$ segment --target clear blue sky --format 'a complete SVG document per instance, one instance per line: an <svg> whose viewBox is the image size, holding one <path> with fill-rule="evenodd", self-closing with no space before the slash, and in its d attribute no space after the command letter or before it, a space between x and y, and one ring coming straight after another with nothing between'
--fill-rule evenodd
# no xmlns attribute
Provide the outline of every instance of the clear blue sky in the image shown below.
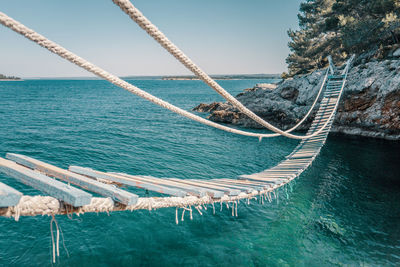
<svg viewBox="0 0 400 267"><path fill-rule="evenodd" d="M177 45L202 68L209 74L279 73L286 70L285 59L289 52L287 45L288 39L286 31L290 28L297 29L297 16L300 0L175 0L137 0L132 2ZM67 1L55 0L1 0L0 11L19 21L82 57L117 75L161 75L190 74L181 65L142 30L110 0L71 0ZM25 77L64 77L93 76L49 52L0 25L0 73Z"/></svg>

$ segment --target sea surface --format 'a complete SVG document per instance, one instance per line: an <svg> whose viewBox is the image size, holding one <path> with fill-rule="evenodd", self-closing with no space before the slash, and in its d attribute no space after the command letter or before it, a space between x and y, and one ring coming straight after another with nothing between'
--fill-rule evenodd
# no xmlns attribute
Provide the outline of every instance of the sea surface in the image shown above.
<svg viewBox="0 0 400 267"><path fill-rule="evenodd" d="M330 134L326 145L311 167L300 176L287 196L280 193L278 202L260 204L253 200L250 205L240 203L237 218L231 216L231 212L225 208L213 215L210 208L201 215L194 213L194 218L175 224L175 209L164 209L153 211L116 212L109 214L85 214L78 217L55 216L62 231L60 258L54 266L400 266L400 142L394 142ZM24 154L66 168L70 165L85 166L104 171L114 171L163 177L207 179L212 178L234 178L241 174L257 172L275 165L297 145L298 141L284 138L257 139L235 135L201 125L156 106L104 81L98 80L28 80L20 82L0 82L0 157L9 152ZM51 266L50 216L22 217L18 222L8 218L0 217L0 266ZM189 111L200 102L221 101L221 97L201 82L194 81L128 80L133 84ZM220 84L230 92L236 94L265 80L221 80ZM28 195L35 195L40 193L0 173L0 181L10 185ZM144 197L145 191L129 189Z"/></svg>

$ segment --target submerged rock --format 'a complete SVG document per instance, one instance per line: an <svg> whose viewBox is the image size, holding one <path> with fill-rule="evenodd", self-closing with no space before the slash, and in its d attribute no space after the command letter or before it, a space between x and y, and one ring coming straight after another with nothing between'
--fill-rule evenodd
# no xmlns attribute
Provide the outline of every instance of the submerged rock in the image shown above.
<svg viewBox="0 0 400 267"><path fill-rule="evenodd" d="M315 225L318 230L323 232L327 235L337 238L341 241L343 241L346 234L346 230L342 227L335 221L333 216L329 216L324 217L322 216L321 215L319 219L315 221Z"/></svg>
<svg viewBox="0 0 400 267"><path fill-rule="evenodd" d="M383 61L374 61L353 67L349 73L347 82L332 129L332 131L348 134L400 140L400 60L387 60ZM275 89L256 86L251 89L247 89L238 95L237 99L254 112L277 127L284 129L288 129L302 119L309 109L317 94L322 82L324 71L316 71L310 74L285 80L277 85ZM218 122L237 124L246 127L261 128L261 126L245 116L230 104L215 102L211 104L201 104L193 109L197 111L210 113L209 119ZM310 126L313 116L297 129L305 130Z"/></svg>

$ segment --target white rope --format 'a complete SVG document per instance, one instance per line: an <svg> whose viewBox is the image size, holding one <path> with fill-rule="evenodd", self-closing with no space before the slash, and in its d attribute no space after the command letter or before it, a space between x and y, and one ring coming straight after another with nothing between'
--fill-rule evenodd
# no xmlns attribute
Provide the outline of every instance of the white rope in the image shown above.
<svg viewBox="0 0 400 267"><path fill-rule="evenodd" d="M289 133L297 128L309 116L317 101L321 92L326 79L326 76L315 101L311 108L304 118L297 124L289 130L284 131L270 124L250 110L222 87L199 67L174 44L147 18L128 0L111 0L117 5L135 22L163 47L180 62L200 79L202 80L219 94L251 119L277 134L265 134L261 137L274 137L282 135L290 138L299 139L304 139L312 136L304 136L289 134Z"/></svg>
<svg viewBox="0 0 400 267"><path fill-rule="evenodd" d="M191 213L192 205L201 214L202 205L212 204L213 206L215 199L213 199L209 196L199 197L194 196L180 197L161 197L139 198L137 204L129 206L117 205L109 198L105 198L93 197L90 204L77 208L71 207L62 203L55 198L48 196L28 196L24 195L21 198L17 206L0 209L0 216L13 217L16 219L21 216L26 216L47 215L52 216L58 214L77 214L107 212L127 210L147 210L151 206L154 210L162 208L176 207L175 216L175 221L179 223L178 210L179 208L183 208ZM255 191L251 193L245 193L243 192L236 196L232 196L224 195L219 201L222 209L223 203L227 204L229 209L229 203L233 203L241 199L253 198L258 195L277 189L275 188L271 188L261 191Z"/></svg>
<svg viewBox="0 0 400 267"><path fill-rule="evenodd" d="M28 28L19 22L0 12L0 23L36 43L52 52L69 61L102 78L110 82L115 85L124 89L160 106L178 114L193 120L212 127L229 132L246 136L261 137L269 137L271 134L262 134L244 131L221 125L198 116L173 105L144 91L133 85L111 74L91 63L69 51L54 42L49 40L43 36ZM329 118L322 128L310 135L300 136L285 133L280 130L273 127L270 129L277 129L274 131L291 138L298 139L307 139L317 135L325 128L329 121ZM330 118L333 116L334 112L332 111Z"/></svg>
<svg viewBox="0 0 400 267"><path fill-rule="evenodd" d="M195 206L195 208L199 213L202 217L203 214L200 209L201 209L201 206Z"/></svg>
<svg viewBox="0 0 400 267"><path fill-rule="evenodd" d="M285 132L289 133L298 128L309 116L313 110L318 101L319 98L322 92L326 82L328 76L329 70L329 68L328 68L324 77L323 81L315 99L313 103L306 114L296 125L289 129L285 131ZM275 136L279 136L279 134L275 134ZM273 135L272 133L271 136Z"/></svg>
<svg viewBox="0 0 400 267"><path fill-rule="evenodd" d="M52 218L50 222L50 228L52 243L52 249L53 263L57 262L56 261L56 256L59 257L59 236L60 236L58 224L56 220L54 215L52 215ZM54 239L53 226L53 221L56 227L56 240Z"/></svg>

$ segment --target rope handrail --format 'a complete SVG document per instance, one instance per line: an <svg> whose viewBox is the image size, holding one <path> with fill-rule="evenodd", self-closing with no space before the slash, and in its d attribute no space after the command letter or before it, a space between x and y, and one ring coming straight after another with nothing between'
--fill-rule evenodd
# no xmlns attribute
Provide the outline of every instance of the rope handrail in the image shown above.
<svg viewBox="0 0 400 267"><path fill-rule="evenodd" d="M58 44L50 40L31 29L30 29L21 23L0 12L0 23L21 35L65 59L106 80L115 85L124 89L160 106L180 115L201 123L218 129L237 134L261 138L266 137L270 137L271 134L262 134L240 130L222 125L203 118L180 108L168 102L156 97L108 72L80 57L69 51ZM303 136L294 135L285 133L284 136L296 139L307 139L316 136L325 128L328 123L324 123L326 124L318 131L312 134ZM332 112L330 118L333 116L334 112ZM341 89L343 90L344 83Z"/></svg>
<svg viewBox="0 0 400 267"><path fill-rule="evenodd" d="M144 30L156 41L180 62L200 79L203 81L240 111L256 122L275 133L276 134L265 134L261 137L274 137L282 135L289 138L298 139L306 139L313 136L304 136L289 134L294 130L305 121L305 120L310 114L316 103L315 101L310 110L300 122L290 129L285 131L274 126L263 119L250 110L222 87L199 67L173 43L148 19L128 0L111 0L125 13ZM329 68L332 72L335 68L330 64ZM319 98L320 91L318 95Z"/></svg>
<svg viewBox="0 0 400 267"><path fill-rule="evenodd" d="M313 110L316 105L325 85L330 69L328 68L324 77L323 81L315 99L313 103L304 117L295 125L291 128L285 131L287 133L289 133L293 131L299 127L309 116ZM274 134L270 134L270 137L279 136L281 135L277 133Z"/></svg>

